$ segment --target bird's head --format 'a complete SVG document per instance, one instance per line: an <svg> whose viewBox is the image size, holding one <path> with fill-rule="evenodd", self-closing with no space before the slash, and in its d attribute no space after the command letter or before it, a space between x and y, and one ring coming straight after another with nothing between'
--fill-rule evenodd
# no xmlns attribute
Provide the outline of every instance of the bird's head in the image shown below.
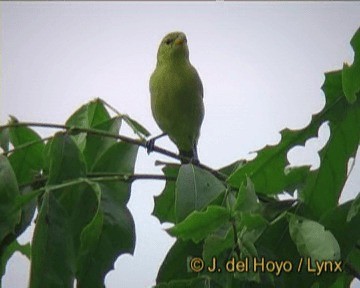
<svg viewBox="0 0 360 288"><path fill-rule="evenodd" d="M171 32L164 37L161 42L158 51L157 57L158 63L161 63L169 61L181 61L188 60L189 54L186 35L182 32Z"/></svg>

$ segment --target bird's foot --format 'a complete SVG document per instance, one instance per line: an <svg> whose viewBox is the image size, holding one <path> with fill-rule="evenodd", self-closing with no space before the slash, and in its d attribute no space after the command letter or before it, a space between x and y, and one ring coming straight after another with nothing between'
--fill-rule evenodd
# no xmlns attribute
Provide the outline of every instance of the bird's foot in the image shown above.
<svg viewBox="0 0 360 288"><path fill-rule="evenodd" d="M148 154L149 154L154 150L155 142L156 139L154 138L149 139L151 140L146 141L145 145L147 153Z"/></svg>

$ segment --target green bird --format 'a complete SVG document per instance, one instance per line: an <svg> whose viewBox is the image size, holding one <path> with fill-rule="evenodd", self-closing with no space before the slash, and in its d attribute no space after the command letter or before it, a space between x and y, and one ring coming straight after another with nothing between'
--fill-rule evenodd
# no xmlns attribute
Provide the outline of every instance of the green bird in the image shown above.
<svg viewBox="0 0 360 288"><path fill-rule="evenodd" d="M159 136L152 139L149 147L154 146L154 140L166 134L175 143L179 150L180 155L190 158L194 161L198 163L197 148L197 144L204 115L203 92L203 88L201 80L196 70L189 61L189 53L186 35L181 32L173 32L166 35L161 42L158 50L156 67L150 78L151 107L153 116L157 124L164 133Z"/></svg>

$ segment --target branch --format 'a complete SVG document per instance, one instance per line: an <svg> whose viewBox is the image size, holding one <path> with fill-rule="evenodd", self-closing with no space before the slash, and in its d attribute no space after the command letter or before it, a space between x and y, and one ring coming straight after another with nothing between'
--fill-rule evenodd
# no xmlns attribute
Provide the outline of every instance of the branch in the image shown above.
<svg viewBox="0 0 360 288"><path fill-rule="evenodd" d="M137 180L159 180L172 181L176 181L176 177L168 177L164 175L154 174L131 174L111 173L87 173L86 177L87 177L93 181L104 182L109 182L118 181L129 182L131 183ZM48 177L43 176L41 177L36 177L33 181L29 182L19 185L20 189L27 186L31 186L44 185L48 178ZM77 180L73 180L74 184L78 184ZM81 178L75 178L78 179L83 179Z"/></svg>
<svg viewBox="0 0 360 288"><path fill-rule="evenodd" d="M28 126L35 127L41 127L57 129L65 130L69 132L89 133L89 134L112 138L120 140L124 142L128 143L142 147L146 149L146 140L141 140L135 139L122 135L117 135L106 132L101 130L86 128L76 127L58 124L49 123L29 122L18 122L11 124L0 126L0 130L8 128L24 127ZM153 151L167 156L182 161L180 160L190 161L191 159L187 157L182 156L170 151L157 146L153 146ZM200 163L191 163L194 165L207 171L211 173L221 181L226 181L227 177L226 175L220 172ZM48 138L44 138L43 142L44 140Z"/></svg>

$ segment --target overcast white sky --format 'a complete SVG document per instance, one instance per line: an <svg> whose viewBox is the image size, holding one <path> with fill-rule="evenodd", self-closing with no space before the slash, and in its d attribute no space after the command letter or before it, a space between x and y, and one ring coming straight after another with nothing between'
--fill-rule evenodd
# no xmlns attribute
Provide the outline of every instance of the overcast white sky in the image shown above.
<svg viewBox="0 0 360 288"><path fill-rule="evenodd" d="M1 2L1 75L0 122L5 123L11 113L21 121L62 123L81 105L96 97L102 98L122 112L134 117L155 135L160 132L151 116L148 86L149 77L155 66L158 43L167 32L179 30L187 34L191 61L198 71L203 81L206 114L199 143L199 157L202 162L215 168L225 165L237 159L248 157L250 152L280 141L279 131L284 128L301 128L309 123L311 115L321 110L324 104L324 97L320 88L324 80L324 72L341 68L344 61L352 63L353 53L349 41L360 24L360 2L310 2L306 3L258 2L254 3L240 2L155 2L126 3L122 2ZM107 287L148 287L154 284L157 270L173 241L162 228L157 219L150 215L153 208L153 197L161 192L164 183L156 181L135 182L129 206L136 220L137 244L134 257L126 255L119 258L113 271L106 278ZM309 140L305 148L298 148L289 154L290 163L320 165L316 151L324 145L328 131L325 125L320 130L320 140ZM20 255L15 255L8 266L3 288L27 287L28 261ZM167 159L156 154L148 155L140 149L136 170L143 173L160 173L159 167L154 167L155 159ZM353 198L358 192L360 167L356 164L345 190L343 200ZM164 138L156 144L175 151L175 146ZM27 230L21 241L27 242L32 232ZM55 131L38 130L45 136Z"/></svg>

